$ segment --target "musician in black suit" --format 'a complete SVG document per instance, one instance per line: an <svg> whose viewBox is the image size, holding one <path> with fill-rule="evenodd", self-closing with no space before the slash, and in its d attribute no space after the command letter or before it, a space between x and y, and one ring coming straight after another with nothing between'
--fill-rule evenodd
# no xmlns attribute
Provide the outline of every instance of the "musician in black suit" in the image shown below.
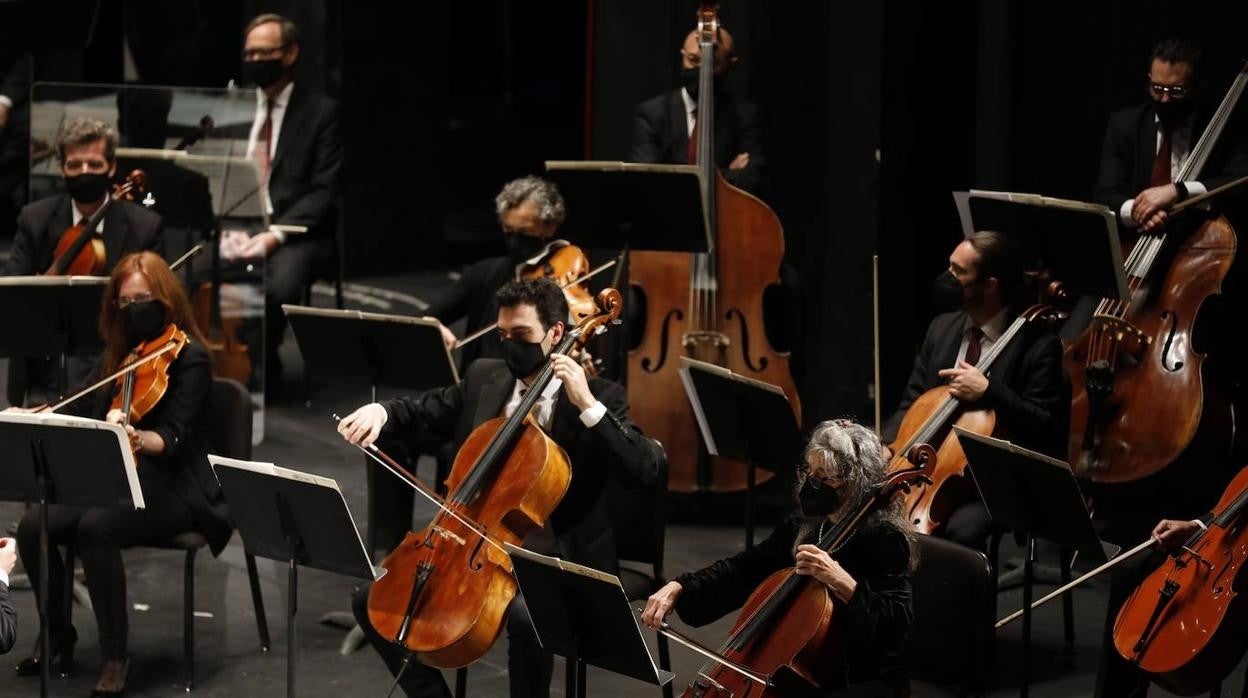
<svg viewBox="0 0 1248 698"><path fill-rule="evenodd" d="M58 135L56 147L67 192L31 203L22 208L17 219L18 230L4 272L6 276L43 274L52 264L63 232L72 225L79 224L98 210L111 194L111 185L117 170L116 156L117 132L107 123L91 118L74 118L67 121ZM105 248L104 274L110 273L117 261L127 254L139 251L163 252L162 218L144 207L125 201L110 203L97 229ZM7 393L10 404L22 404L29 388L49 390L58 379L47 363L40 361L12 361L10 365ZM77 383L90 369L89 365L75 362L70 368L70 383Z"/></svg>
<svg viewBox="0 0 1248 698"><path fill-rule="evenodd" d="M9 585L9 576L12 572L16 563L17 551L16 541L12 538L0 538L0 654L6 653L11 650L16 641L17 635L17 615L10 598Z"/></svg>
<svg viewBox="0 0 1248 698"><path fill-rule="evenodd" d="M256 159L261 176L267 184L266 203L272 224L306 227L305 233L287 233L273 228L237 242L227 256L242 258L266 257L266 316L265 321L266 383L280 389L281 367L278 350L287 326L280 305L300 302L303 290L330 259L337 220L336 195L343 154L338 129L338 107L334 101L294 81L292 70L301 52L296 24L277 14L262 14L251 21L245 31L244 80L257 85L257 109L249 139L248 154Z"/></svg>
<svg viewBox="0 0 1248 698"><path fill-rule="evenodd" d="M1167 39L1157 44L1151 53L1148 77L1149 101L1115 112L1108 120L1094 200L1118 211L1120 224L1126 229L1150 231L1163 223L1171 206L1192 196L1198 195L1248 173L1248 142L1237 133L1233 122L1223 133L1196 180L1174 182L1212 117L1213 105L1203 100L1200 48L1183 40Z"/></svg>
<svg viewBox="0 0 1248 698"><path fill-rule="evenodd" d="M695 128L698 93L698 76L701 57L697 31L688 34L680 51L681 60L680 87L642 102L635 111L633 136L629 161L641 163L690 164L697 161L690 143ZM715 114L715 162L730 184L757 194L762 184L766 161L763 151L757 106L718 87L724 75L738 59L733 53L733 39L727 30L720 29L715 51Z"/></svg>
<svg viewBox="0 0 1248 698"><path fill-rule="evenodd" d="M618 566L614 537L604 498L608 477L651 483L657 475L657 453L629 420L626 393L622 386L596 378L588 379L579 363L563 355L547 356L565 333L568 308L564 295L554 282L544 279L509 282L497 292L498 318L505 359L481 359L470 365L461 383L417 396L366 405L342 421L338 430L352 443L371 444L379 435L413 431L438 434L461 445L474 428L489 419L515 411L524 389L548 360L553 363L556 380L549 385L532 413L540 426L567 452L573 470L570 488L550 518L550 535L531 536L525 546L596 568L614 572ZM539 649L522 601L517 599L509 610L509 673L513 696L548 694L552 657ZM413 660L401 677L407 695L450 696L440 673ZM402 653L373 630L367 617L367 585L355 595L356 618L393 673L402 666Z"/></svg>
<svg viewBox="0 0 1248 698"><path fill-rule="evenodd" d="M1023 266L1018 252L1009 239L996 232L979 231L966 238L951 252L948 269L939 276L932 294L937 304L958 309L935 316L929 326L899 404L884 428L884 443L893 443L907 410L923 392L947 384L949 394L971 408L993 409L998 423L1013 443L1054 456L1064 457L1069 423L1070 388L1061 365L1062 347L1056 334L1031 324L1004 349L990 368L991 379L975 366L998 341L1019 311ZM982 503L977 499L956 509L945 523L943 536L973 548L983 549L991 525Z"/></svg>

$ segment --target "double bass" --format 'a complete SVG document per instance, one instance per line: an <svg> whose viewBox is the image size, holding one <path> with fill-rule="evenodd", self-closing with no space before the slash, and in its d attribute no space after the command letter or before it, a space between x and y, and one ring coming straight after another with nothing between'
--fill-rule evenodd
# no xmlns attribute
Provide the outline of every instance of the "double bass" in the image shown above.
<svg viewBox="0 0 1248 698"><path fill-rule="evenodd" d="M639 345L628 352L628 390L631 414L643 431L663 443L670 459L669 491L688 493L704 490L719 492L740 490L746 487L747 468L721 458L710 458L708 472L699 468L700 447L692 413L678 373L680 355L726 367L738 374L780 386L790 399L800 424L800 403L789 368L789 355L771 348L764 331L763 295L767 287L779 284L779 271L784 253L783 231L777 215L760 199L727 183L715 164L713 68L719 25L715 2L703 2L697 15L701 57L697 111L697 159L705 209L713 236L709 253L630 252L630 282L645 300L644 331Z"/></svg>
<svg viewBox="0 0 1248 698"><path fill-rule="evenodd" d="M528 416L555 374L549 362L538 372L511 417L490 419L473 430L459 449L447 480L447 495L433 519L419 532L411 532L381 563L389 572L371 586L367 605L370 621L382 636L415 653L423 663L440 668L458 668L474 662L487 652L502 631L506 610L518 589L503 542L519 545L528 533L543 526L570 486L571 470L566 453ZM607 327L618 317L622 304L619 292L609 288L598 294L598 312L567 332L552 353L567 353Z"/></svg>
<svg viewBox="0 0 1248 698"><path fill-rule="evenodd" d="M1126 301L1101 300L1089 326L1065 352L1064 367L1072 381L1071 433L1067 458L1077 474L1099 483L1120 483L1140 480L1158 473L1186 454L1197 460L1215 461L1229 454L1233 436L1233 412L1228 394L1209 376L1208 355L1193 340L1201 334L1202 311L1209 300L1220 294L1237 252L1236 233L1223 215L1172 217L1160 231L1142 234L1132 248L1125 265L1131 297ZM1184 182L1199 176L1248 81L1246 62L1175 179Z"/></svg>

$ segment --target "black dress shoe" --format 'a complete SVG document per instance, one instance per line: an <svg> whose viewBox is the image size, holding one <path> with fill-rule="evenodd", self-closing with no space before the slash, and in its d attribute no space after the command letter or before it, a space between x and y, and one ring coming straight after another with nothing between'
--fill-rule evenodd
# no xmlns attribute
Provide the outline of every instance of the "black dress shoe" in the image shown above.
<svg viewBox="0 0 1248 698"><path fill-rule="evenodd" d="M129 658L119 660L106 660L103 665L96 685L91 694L92 698L104 698L118 696L124 694L129 665Z"/></svg>
<svg viewBox="0 0 1248 698"><path fill-rule="evenodd" d="M77 638L76 631L71 627L68 631L52 636L51 641L51 666L56 668L50 673L56 673L62 678L68 677L72 672L74 661L74 648ZM16 676L35 676L40 674L40 658L33 655L18 663L15 668ZM41 640L36 646L37 650L42 646Z"/></svg>

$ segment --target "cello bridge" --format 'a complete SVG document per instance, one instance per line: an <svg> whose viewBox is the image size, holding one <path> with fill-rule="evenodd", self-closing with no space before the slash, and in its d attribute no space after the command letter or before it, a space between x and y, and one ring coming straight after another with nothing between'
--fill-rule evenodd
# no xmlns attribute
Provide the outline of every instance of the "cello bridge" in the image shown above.
<svg viewBox="0 0 1248 698"><path fill-rule="evenodd" d="M1109 315L1097 314L1092 321L1096 326L1096 333L1103 335L1108 335L1112 340L1116 348L1138 360L1152 343L1152 338L1131 323L1121 318Z"/></svg>
<svg viewBox="0 0 1248 698"><path fill-rule="evenodd" d="M433 533L435 533L444 540L450 540L459 545L462 546L466 545L466 540L461 536L440 526L435 525L431 527Z"/></svg>

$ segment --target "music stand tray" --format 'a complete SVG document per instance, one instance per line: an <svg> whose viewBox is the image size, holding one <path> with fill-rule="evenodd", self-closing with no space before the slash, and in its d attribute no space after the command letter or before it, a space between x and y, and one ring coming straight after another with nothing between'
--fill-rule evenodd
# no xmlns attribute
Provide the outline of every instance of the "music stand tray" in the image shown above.
<svg viewBox="0 0 1248 698"><path fill-rule="evenodd" d="M619 579L615 575L526 550L505 542L504 547L511 557L513 570L540 643L545 650L565 657L570 667L568 696L585 696L583 664L590 664L655 686L665 686L675 675L656 666L642 635L642 631Z"/></svg>
<svg viewBox="0 0 1248 698"><path fill-rule="evenodd" d="M682 356L679 373L701 434L710 454L746 463L748 468L746 514L746 546L753 547L755 475L758 466L776 473L780 468L796 465L804 446L801 431L788 398L781 387L735 374L730 369Z"/></svg>
<svg viewBox="0 0 1248 698"><path fill-rule="evenodd" d="M265 463L245 461L210 455L210 459L248 554L288 563L287 696L295 694L295 617L297 610L297 567L302 566L375 581L386 571L372 565L345 499L334 480Z"/></svg>
<svg viewBox="0 0 1248 698"><path fill-rule="evenodd" d="M22 357L93 356L104 347L97 328L101 301L108 278L89 276L16 276L0 278L0 324L8 328L21 328L21 331L0 332L0 357L17 358Z"/></svg>

